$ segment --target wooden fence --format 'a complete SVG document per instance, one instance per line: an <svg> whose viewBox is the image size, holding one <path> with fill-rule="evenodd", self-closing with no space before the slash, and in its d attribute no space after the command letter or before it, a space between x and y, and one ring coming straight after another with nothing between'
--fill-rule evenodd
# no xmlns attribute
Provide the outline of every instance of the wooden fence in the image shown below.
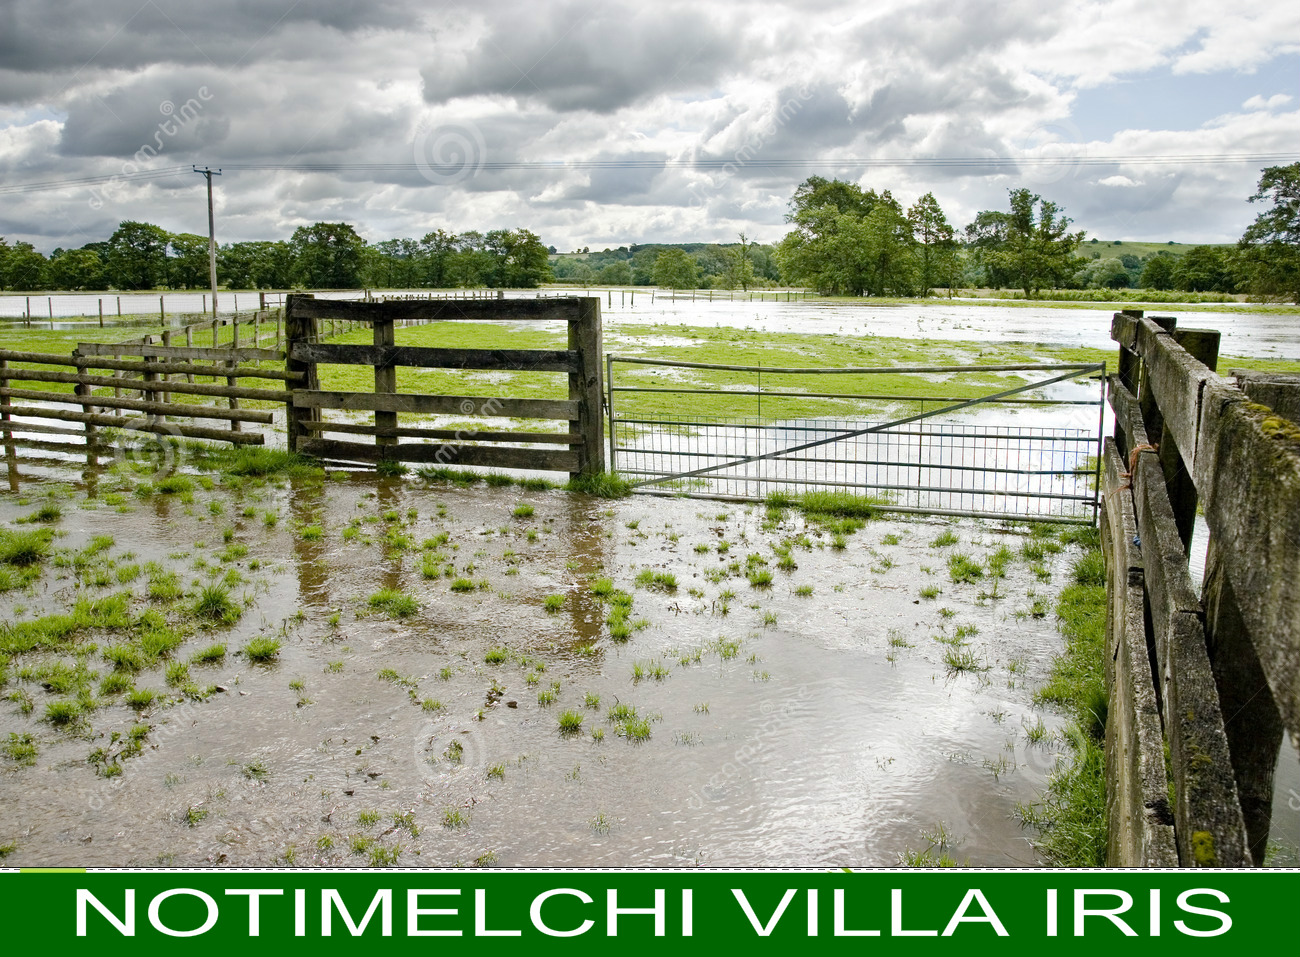
<svg viewBox="0 0 1300 957"><path fill-rule="evenodd" d="M112 446L101 441L100 428L244 444L265 444L263 432L243 430L244 424L271 425L274 412L241 408L241 399L288 405L292 395L287 386L301 377L282 368L264 368L258 363L283 363L284 350L264 347L283 339L279 314L257 313L245 317L226 317L167 330L122 343L79 343L71 355L0 350L0 429L12 460L15 434L50 436L46 439L24 439L23 446L97 456L113 452ZM238 384L247 379L281 381L286 387L266 388ZM217 420L224 428L195 424L193 420ZM186 345L172 344L183 334Z"/></svg>
<svg viewBox="0 0 1300 957"><path fill-rule="evenodd" d="M1110 866L1245 866L1262 864L1268 840L1274 773L1284 729L1300 740L1300 429L1293 423L1300 404L1300 376L1228 379L1216 375L1219 333L1177 328L1174 318L1149 317L1135 311L1115 314L1111 335L1119 344L1119 372L1108 380L1117 433L1104 447L1102 539L1107 569L1107 673L1110 695L1105 746ZM1199 500L1211 535L1201 598L1187 565ZM1272 407L1251 400L1268 398Z"/></svg>
<svg viewBox="0 0 1300 957"><path fill-rule="evenodd" d="M407 300L368 302L316 299L309 295L291 295L286 304L287 368L301 376L302 387L294 390L288 425L289 448L329 461L393 461L566 471L573 475L604 471L600 303L592 298L457 300ZM565 322L569 333L567 350L463 349L396 346L393 331L399 325L434 322L488 320ZM554 372L567 375L567 399L551 399L398 393L397 368ZM567 423L566 432L501 431L488 428L438 429L400 423L399 414L556 420ZM374 392L344 392L320 390L318 367L324 364L372 366L374 370ZM324 323L359 323L373 326L372 345L321 343L320 332ZM373 422L326 420L324 410L373 413ZM374 444L323 438L326 433L374 436ZM523 444L552 446L548 448L524 448ZM434 441L402 443L403 438Z"/></svg>

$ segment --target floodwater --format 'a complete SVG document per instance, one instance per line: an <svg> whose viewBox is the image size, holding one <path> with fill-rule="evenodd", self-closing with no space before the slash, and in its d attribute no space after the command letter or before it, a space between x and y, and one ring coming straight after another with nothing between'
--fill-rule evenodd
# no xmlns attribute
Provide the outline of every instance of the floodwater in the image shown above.
<svg viewBox="0 0 1300 957"><path fill-rule="evenodd" d="M590 295L601 299L604 323L614 330L651 324L753 328L771 332L815 333L899 337L938 341L1018 342L1113 349L1109 334L1112 309L1083 302L1071 308L938 299L900 304L835 300L750 301L739 291L730 299L665 295L649 289L592 291L509 292L510 297L532 298L541 295ZM1250 312L1227 305L1211 311L1180 311L1179 304L1164 304L1147 310L1151 314L1177 316L1184 327L1216 329L1223 333L1222 352L1227 355L1300 360L1300 315ZM70 295L30 297L33 321L41 328L60 318L97 315L99 298L103 298L106 317L115 318L118 297L124 314L157 315L159 307L158 295ZM206 300L201 293L167 293L163 299L167 314L202 314ZM256 308L257 293L222 294L219 300L222 311ZM0 319L22 318L28 306L24 296L0 296ZM361 298L358 290L317 292L319 298ZM283 293L267 293L267 307L282 306ZM376 295L405 295L401 290ZM431 295L416 289L411 295ZM441 299L449 294L431 293Z"/></svg>
<svg viewBox="0 0 1300 957"><path fill-rule="evenodd" d="M8 524L54 495L63 508L56 547L81 550L93 535L112 535L113 547L89 563L108 570L152 560L179 572L188 596L174 604L148 599L144 580L95 586L72 566L47 569L32 591L0 594L4 619L26 620L67 607L73 598L131 590L134 616L153 606L189 635L174 661L221 640L229 652L218 665L190 664L194 684L223 688L203 701L178 700L137 713L115 694L80 724L61 730L40 718L53 695L21 670L50 663L39 653L15 657L6 694L22 689L35 700L30 716L9 700L0 709L0 737L30 733L40 750L31 767L0 758L0 843L13 843L12 865L366 864L378 846L407 866L888 865L945 833L943 852L972 865L1032 865L1038 860L1014 805L1035 800L1062 745L1029 730L1060 728L1062 718L1031 703L1062 641L1044 610L1054 592L1017 559L999 582L951 583L945 558L957 550L980 560L1004 543L1018 551L1022 536L972 522L874 520L836 551L829 535L793 516L767 529L762 508L683 500L593 500L560 493L421 485L417 479L338 475L322 483L204 490L139 498L104 476L93 499L77 474L51 466L0 500L0 518ZM183 615L201 586L234 569L246 608L233 627L203 627ZM121 759L119 776L99 776L87 756L139 722L149 727L141 755ZM614 641L593 583L604 576L633 596L630 639ZM394 619L371 608L367 598L382 588L398 589L419 603L413 615ZM630 704L650 723L648 741L620 737L608 709ZM278 661L257 665L235 653L258 635L282 639ZM158 664L135 675L134 685L178 697ZM644 569L677 576L671 593L634 585ZM744 575L750 554L766 562L774 583L755 588ZM557 716L568 709L583 714L580 733L561 735ZM1055 584L1064 580L1071 548L1047 559ZM97 651L81 658L102 679L112 668ZM797 567L782 571L773 547L785 543ZM955 547L930 545L945 527L961 538ZM944 658L961 652L973 670L952 670ZM119 637L102 631L81 639L105 647ZM384 536L409 538L410 550L392 551ZM394 815L410 812L416 829L394 828ZM422 553L445 567L426 579ZM476 588L454 592L447 569ZM498 646L509 652L504 664L484 660ZM564 596L558 612L543 607L550 595ZM558 701L539 701L557 683Z"/></svg>

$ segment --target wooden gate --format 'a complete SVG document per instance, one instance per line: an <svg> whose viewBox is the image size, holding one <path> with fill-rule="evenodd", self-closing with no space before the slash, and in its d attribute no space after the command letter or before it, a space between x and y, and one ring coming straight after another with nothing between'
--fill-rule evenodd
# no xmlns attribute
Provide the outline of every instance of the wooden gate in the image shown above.
<svg viewBox="0 0 1300 957"><path fill-rule="evenodd" d="M574 298L365 302L318 299L306 294L287 297L285 319L288 371L301 374L302 387L294 391L288 422L289 448L324 460L362 462L386 461L564 471L572 475L597 473L605 470L600 306L597 298ZM400 326L454 321L566 322L568 348L555 350L435 348L396 345L395 330ZM397 368L566 373L567 399L400 393L397 388ZM399 420L399 415L541 419L568 423L565 432L536 432L478 428L432 428ZM329 391L320 389L319 365L367 365L374 368L374 392ZM319 342L321 321L369 324L374 328L372 345ZM373 422L326 420L324 410L373 413ZM325 438L326 433L373 436L374 444Z"/></svg>

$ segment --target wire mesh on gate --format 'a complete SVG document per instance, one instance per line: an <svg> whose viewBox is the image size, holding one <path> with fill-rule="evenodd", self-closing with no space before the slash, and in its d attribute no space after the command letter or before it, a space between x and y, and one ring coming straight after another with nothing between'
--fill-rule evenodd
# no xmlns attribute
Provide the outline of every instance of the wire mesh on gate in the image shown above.
<svg viewBox="0 0 1300 957"><path fill-rule="evenodd" d="M1078 407L1068 426L940 422L933 418L899 422L842 417L783 417L779 411L766 416L696 416L653 412L620 412L614 405L614 393L643 390L613 386L611 361L610 422L612 459L620 475L659 492L760 500L777 490L793 495L822 490L842 490L882 498L892 510L1021 519L1034 518L1092 523L1097 512L1096 457L1100 439L1102 398L1061 403ZM762 393L763 402L802 397L797 392ZM1047 406L1051 400L1021 400Z"/></svg>

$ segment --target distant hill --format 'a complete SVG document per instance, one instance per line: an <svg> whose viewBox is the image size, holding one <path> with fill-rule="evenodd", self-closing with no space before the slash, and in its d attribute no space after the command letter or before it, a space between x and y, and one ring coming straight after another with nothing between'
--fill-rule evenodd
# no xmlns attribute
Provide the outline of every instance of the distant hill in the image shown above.
<svg viewBox="0 0 1300 957"><path fill-rule="evenodd" d="M1163 243L1097 239L1088 239L1079 248L1076 254L1091 260L1093 252L1100 253L1099 258L1120 258L1125 255L1134 255L1140 259L1156 252L1165 252L1176 257L1181 256L1193 247L1201 245L1229 247L1236 245L1231 243L1219 244L1184 243L1170 242Z"/></svg>

